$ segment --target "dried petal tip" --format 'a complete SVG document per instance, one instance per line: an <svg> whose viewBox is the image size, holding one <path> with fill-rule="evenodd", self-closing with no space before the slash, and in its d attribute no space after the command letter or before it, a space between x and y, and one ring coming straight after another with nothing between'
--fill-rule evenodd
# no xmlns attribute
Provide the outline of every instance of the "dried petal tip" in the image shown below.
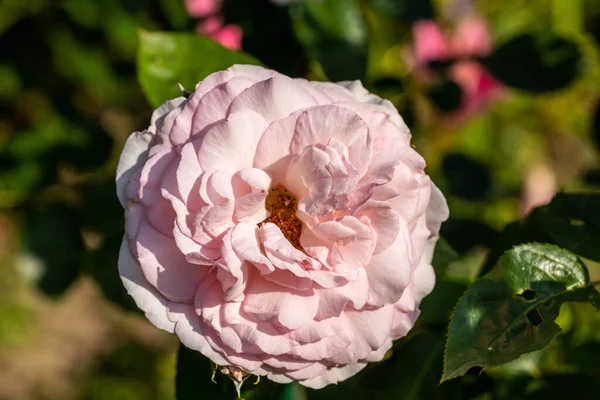
<svg viewBox="0 0 600 400"><path fill-rule="evenodd" d="M181 83L177 82L177 84L181 92L182 96L186 98L187 100L193 93L194 92L185 89Z"/></svg>

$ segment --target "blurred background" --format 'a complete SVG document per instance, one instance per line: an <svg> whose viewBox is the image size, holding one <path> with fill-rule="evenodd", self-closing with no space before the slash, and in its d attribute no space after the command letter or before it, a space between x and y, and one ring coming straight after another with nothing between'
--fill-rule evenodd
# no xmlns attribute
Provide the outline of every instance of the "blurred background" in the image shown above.
<svg viewBox="0 0 600 400"><path fill-rule="evenodd" d="M443 227L442 257L449 257L447 274L424 305L419 329L448 324L438 318L441 298L447 316L464 288L478 276L487 252L507 224L525 217L534 207L548 203L557 191L597 190L600 185L598 149L600 145L600 0L323 0L319 1L213 0L0 0L0 372L0 399L175 400L176 338L150 326L124 291L118 275L117 258L123 232L123 213L115 194L114 173L122 145L129 133L147 128L152 110L137 78L138 34L144 31L179 31L212 39L226 47L247 52L267 66L291 76L334 81L360 79L369 90L392 101L412 130L414 145L427 161L429 174L447 195L452 217ZM411 392L411 398L501 399L518 397L527 391L548 398L559 393L560 380L548 380L567 369L578 388L591 384L597 400L600 369L578 361L578 354L600 354L600 319L586 308L569 305L561 313L561 342L503 367L438 385L443 335L413 337L397 350L408 361L420 350L437 349L427 365L412 364L422 382L432 382L427 392ZM398 375L407 374L407 366L399 365ZM600 277L599 269L591 264L592 274Z"/></svg>

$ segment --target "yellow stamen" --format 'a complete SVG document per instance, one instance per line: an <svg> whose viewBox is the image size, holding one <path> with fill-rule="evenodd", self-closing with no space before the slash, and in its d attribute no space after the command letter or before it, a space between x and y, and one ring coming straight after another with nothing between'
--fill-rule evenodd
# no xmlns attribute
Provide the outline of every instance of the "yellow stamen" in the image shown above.
<svg viewBox="0 0 600 400"><path fill-rule="evenodd" d="M265 201L265 208L270 212L270 216L258 225L269 222L273 223L279 227L286 238L297 249L302 250L299 240L302 228L302 222L297 218L296 214L298 201L283 185L279 184L270 189L269 193Z"/></svg>

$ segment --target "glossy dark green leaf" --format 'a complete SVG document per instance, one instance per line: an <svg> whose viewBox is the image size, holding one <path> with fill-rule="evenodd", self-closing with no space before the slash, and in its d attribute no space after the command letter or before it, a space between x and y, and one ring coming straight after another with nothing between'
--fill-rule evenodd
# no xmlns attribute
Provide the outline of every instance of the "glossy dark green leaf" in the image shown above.
<svg viewBox="0 0 600 400"><path fill-rule="evenodd" d="M485 368L500 365L517 358L522 354L543 348L559 334L560 328L555 322L562 304L566 301L587 302L600 308L600 294L590 285L587 269L575 255L554 245L542 244L526 244L511 249L499 261L492 273L474 283L460 300L451 319L445 351L443 381L463 375L472 367L477 366Z"/></svg>
<svg viewBox="0 0 600 400"><path fill-rule="evenodd" d="M537 32L524 34L518 36L501 45L489 56L481 60L494 76L505 84L524 91L533 92L548 92L564 88L575 80L580 74L582 67L582 54L577 44L571 40L560 36L552 32Z"/></svg>
<svg viewBox="0 0 600 400"><path fill-rule="evenodd" d="M583 257L596 261L600 261L600 206L600 194L595 193L587 194L567 194L563 193L557 195L548 206L541 209L539 215L545 229L548 234L556 244L569 250Z"/></svg>
<svg viewBox="0 0 600 400"><path fill-rule="evenodd" d="M481 246L492 247L497 241L499 236L498 232L483 222L473 219L451 218L442 225L441 233L447 240L451 247L461 254L467 252L477 246Z"/></svg>
<svg viewBox="0 0 600 400"><path fill-rule="evenodd" d="M451 80L448 80L432 86L426 92L428 96L438 109L443 112L450 112L459 108L462 101L462 92L460 86Z"/></svg>
<svg viewBox="0 0 600 400"><path fill-rule="evenodd" d="M126 310L142 313L135 304L132 297L128 295L121 280L118 269L113 266L118 266L118 259L119 251L123 237L122 231L104 238L99 248L85 253L83 257L83 263L84 271L89 274L100 288L105 298L111 301Z"/></svg>
<svg viewBox="0 0 600 400"><path fill-rule="evenodd" d="M400 79L393 77L381 77L374 81L371 86L376 92L399 94L404 92L404 83Z"/></svg>
<svg viewBox="0 0 600 400"><path fill-rule="evenodd" d="M439 327L446 327L450 319L453 310L458 301L467 288L467 284L463 282L458 282L450 279L438 278L435 286L432 292L422 300L420 307L421 312L418 319L418 323L426 326Z"/></svg>
<svg viewBox="0 0 600 400"><path fill-rule="evenodd" d="M185 7L185 1L159 0L161 10L168 19L172 27L176 29L183 29L188 28L192 21Z"/></svg>
<svg viewBox="0 0 600 400"><path fill-rule="evenodd" d="M240 26L243 32L243 49L271 68L290 77L305 77L309 70L307 54L295 34L291 16L288 8L269 0L259 1L224 1L222 12L226 22Z"/></svg>
<svg viewBox="0 0 600 400"><path fill-rule="evenodd" d="M528 393L518 397L524 400L562 400L566 399L589 400L597 400L600 392L600 386L599 381L583 375L569 374L552 374L543 377L535 383L535 388Z"/></svg>
<svg viewBox="0 0 600 400"><path fill-rule="evenodd" d="M338 81L364 79L367 66L367 54L366 29L358 8L356 2L344 0L324 0L306 2L290 10L294 23L294 29L299 40L308 50L309 55L320 63L330 81Z"/></svg>
<svg viewBox="0 0 600 400"><path fill-rule="evenodd" d="M177 83L181 83L185 88L193 89L196 84L210 74L227 68L235 64L251 64L260 65L259 61L246 53L233 51L225 48L211 40L202 38L195 34L188 33L149 32L141 31L139 35L139 46L137 63L138 67L138 78L151 105L156 108L165 101L180 96L180 90Z"/></svg>
<svg viewBox="0 0 600 400"><path fill-rule="evenodd" d="M540 242L553 243L586 258L596 261L600 261L600 213L600 193L558 193L549 205L535 209L524 221L511 223L507 226L494 245L482 269L481 274L485 274L491 270L500 256L508 249L516 245L535 241Z"/></svg>
<svg viewBox="0 0 600 400"><path fill-rule="evenodd" d="M597 149L600 149L600 101L599 101L595 108L595 110L592 117L591 130L591 136L594 141L595 144Z"/></svg>
<svg viewBox="0 0 600 400"><path fill-rule="evenodd" d="M28 214L26 222L25 236L27 249L42 261L42 270L37 282L38 287L46 294L52 296L57 296L63 293L79 275L80 267L80 259L83 243L75 214L68 208L56 205L42 210L33 211Z"/></svg>
<svg viewBox="0 0 600 400"><path fill-rule="evenodd" d="M436 244L433 256L432 263L437 276L444 276L448 266L458 258L458 254L452 247L444 237L440 237Z"/></svg>
<svg viewBox="0 0 600 400"><path fill-rule="evenodd" d="M492 181L491 174L489 167L483 163L471 157L461 153L452 153L445 156L443 163L443 167L445 176L451 192L463 198L475 201L485 199L491 188Z"/></svg>

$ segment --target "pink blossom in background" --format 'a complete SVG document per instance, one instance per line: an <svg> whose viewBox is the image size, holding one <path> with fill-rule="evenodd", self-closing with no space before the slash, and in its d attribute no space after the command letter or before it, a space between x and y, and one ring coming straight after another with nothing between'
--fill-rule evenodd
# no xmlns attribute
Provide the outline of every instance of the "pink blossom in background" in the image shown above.
<svg viewBox="0 0 600 400"><path fill-rule="evenodd" d="M239 26L232 24L225 25L221 13L223 0L186 0L186 8L190 16L200 19L196 25L196 30L198 34L208 37L219 43L223 46L235 50L241 50L243 33Z"/></svg>
<svg viewBox="0 0 600 400"><path fill-rule="evenodd" d="M206 77L189 97L167 101L154 112L149 128L128 137L117 168L117 193L125 212L125 233L119 257L119 271L126 289L153 324L177 335L184 345L199 352L227 371L265 376L279 383L297 381L308 387L319 388L348 379L370 363L382 360L394 340L407 335L417 320L421 300L432 291L436 279L431 262L441 223L449 217L445 199L424 171L425 162L411 145L411 134L392 103L369 93L359 81L334 83L293 79L263 67L238 65Z"/></svg>
<svg viewBox="0 0 600 400"><path fill-rule="evenodd" d="M547 165L539 163L528 170L525 176L521 198L520 213L521 217L525 217L535 208L547 205L552 199L558 191L558 187L554 171Z"/></svg>
<svg viewBox="0 0 600 400"><path fill-rule="evenodd" d="M241 28L236 25L231 24L225 25L223 23L223 18L216 16L211 16L204 20L198 22L196 29L199 34L210 37L211 38L225 47L235 50L241 49L242 39L243 36Z"/></svg>
<svg viewBox="0 0 600 400"><path fill-rule="evenodd" d="M188 13L191 17L198 18L204 18L213 15L218 14L220 11L222 6L223 0L185 0L185 6Z"/></svg>
<svg viewBox="0 0 600 400"><path fill-rule="evenodd" d="M457 119L461 119L473 113L498 96L501 90L501 84L481 65L471 59L488 55L492 50L491 37L485 20L479 17L472 16L466 18L461 22L453 35L446 34L434 20L419 20L413 27L413 52L411 61L415 68L415 75L422 80L429 82L434 82L436 78L435 73L428 68L428 63L432 61L440 61L454 59L459 59L448 69L448 77L461 87L463 97L461 107L453 113Z"/></svg>

